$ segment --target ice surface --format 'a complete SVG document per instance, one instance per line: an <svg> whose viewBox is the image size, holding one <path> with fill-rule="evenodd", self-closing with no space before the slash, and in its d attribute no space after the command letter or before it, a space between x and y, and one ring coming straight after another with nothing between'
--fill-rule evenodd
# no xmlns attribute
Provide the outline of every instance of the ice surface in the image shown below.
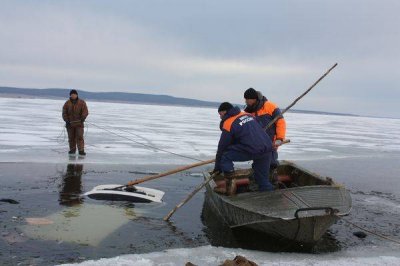
<svg viewBox="0 0 400 266"><path fill-rule="evenodd" d="M398 254L377 255L373 256L371 252L355 250L348 252L344 252L332 253L328 255L314 254L316 255L289 253L278 253L264 252L208 246L188 249L173 249L164 251L145 254L126 255L108 259L102 259L95 261L85 261L78 265L86 266L105 266L109 265L118 266L132 265L139 266L149 266L162 265L166 266L183 265L189 261L200 266L214 266L222 264L227 259L232 259L237 255L241 255L255 262L259 265L274 265L278 266L287 265L377 265L400 265L400 258ZM63 264L66 265L77 265L79 264Z"/></svg>
<svg viewBox="0 0 400 266"><path fill-rule="evenodd" d="M179 157L143 146L137 143L149 145L184 155L204 160L214 157L220 133L219 128L219 119L216 109L207 108L147 105L95 102L88 101L89 114L86 130L86 149L88 156L83 160L87 163L172 164L181 164L193 162L192 160ZM286 117L288 128L287 138L291 139L291 143L280 148L280 159L301 160L373 156L383 152L400 151L400 138L394 138L400 131L400 120L342 116L293 113L287 113ZM61 116L61 111L64 101L45 99L30 99L0 98L0 162L68 162L67 152L68 147L66 134ZM95 126L104 127L108 132Z"/></svg>

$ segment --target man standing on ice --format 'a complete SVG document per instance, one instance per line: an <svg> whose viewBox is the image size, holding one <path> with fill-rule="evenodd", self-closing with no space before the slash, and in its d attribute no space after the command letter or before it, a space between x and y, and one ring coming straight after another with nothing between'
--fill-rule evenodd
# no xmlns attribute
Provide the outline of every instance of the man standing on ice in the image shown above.
<svg viewBox="0 0 400 266"><path fill-rule="evenodd" d="M241 111L239 107L232 107L234 106L226 101L219 106L218 111L221 119L220 128L222 132L220 137L214 170L213 172L223 172L225 180L224 185L214 188L217 193L232 195L236 193L236 183L234 177L234 168L233 161L240 162L253 160L253 167L255 180L259 187L259 191L270 191L274 189L268 178L272 153L272 144L270 138L266 135L264 130L252 115Z"/></svg>
<svg viewBox="0 0 400 266"><path fill-rule="evenodd" d="M78 147L79 155L84 156L86 155L84 148L84 122L88 115L88 110L85 100L79 99L77 90L70 90L70 98L65 103L63 107L62 116L64 121L65 121L68 134L69 144L70 152L69 150L69 155L75 155L76 151L76 147Z"/></svg>

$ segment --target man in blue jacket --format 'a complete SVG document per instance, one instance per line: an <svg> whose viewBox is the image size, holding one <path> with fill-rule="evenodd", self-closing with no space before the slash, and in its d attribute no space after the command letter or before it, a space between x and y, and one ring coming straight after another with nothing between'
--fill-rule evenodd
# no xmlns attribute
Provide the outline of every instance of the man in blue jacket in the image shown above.
<svg viewBox="0 0 400 266"><path fill-rule="evenodd" d="M270 139L260 125L251 114L243 112L238 108L227 102L223 102L219 107L218 112L221 118L220 128L222 132L219 142L215 165L214 172L223 172L227 183L227 187L216 188L216 192L232 195L236 192L236 184L233 178L234 174L234 161L248 161L253 160L253 167L255 180L259 187L259 191L272 191L273 187L268 178L271 159L272 143Z"/></svg>

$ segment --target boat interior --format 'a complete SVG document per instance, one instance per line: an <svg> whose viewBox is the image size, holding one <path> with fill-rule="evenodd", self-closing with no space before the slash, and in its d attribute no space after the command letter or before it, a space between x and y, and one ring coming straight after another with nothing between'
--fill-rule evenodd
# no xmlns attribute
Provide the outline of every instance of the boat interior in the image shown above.
<svg viewBox="0 0 400 266"><path fill-rule="evenodd" d="M286 163L282 163L270 174L270 178L271 182L277 184L281 188L298 187L307 186L330 185L334 184L331 178L324 178L315 173L309 172L291 163L287 162Z"/></svg>
<svg viewBox="0 0 400 266"><path fill-rule="evenodd" d="M301 168L294 164L286 161L282 161L278 167L271 172L269 177L272 184L274 185L275 189L283 189L288 188L308 186L333 185L334 183L332 179L328 177L325 178ZM235 177L238 188L238 193L251 191L256 190L255 186L257 186L253 177L253 169L235 169ZM214 178L217 185L222 182L225 182L223 175L219 175Z"/></svg>

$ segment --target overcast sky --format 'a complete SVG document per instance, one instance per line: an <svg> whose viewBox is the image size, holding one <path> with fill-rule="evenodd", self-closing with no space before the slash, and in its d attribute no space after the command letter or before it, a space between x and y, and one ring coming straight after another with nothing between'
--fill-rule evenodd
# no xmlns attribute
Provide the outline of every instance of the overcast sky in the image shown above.
<svg viewBox="0 0 400 266"><path fill-rule="evenodd" d="M92 91L117 91L162 94L221 102L227 100L242 104L244 89L254 87L283 108L306 89L336 61L339 66L294 108L302 109L350 113L366 115L400 117L398 105L400 93L400 1L349 1L299 1L253 1L249 0L171 1L104 1L98 0L86 1L6 1L0 0L0 86L43 88L74 88Z"/></svg>

